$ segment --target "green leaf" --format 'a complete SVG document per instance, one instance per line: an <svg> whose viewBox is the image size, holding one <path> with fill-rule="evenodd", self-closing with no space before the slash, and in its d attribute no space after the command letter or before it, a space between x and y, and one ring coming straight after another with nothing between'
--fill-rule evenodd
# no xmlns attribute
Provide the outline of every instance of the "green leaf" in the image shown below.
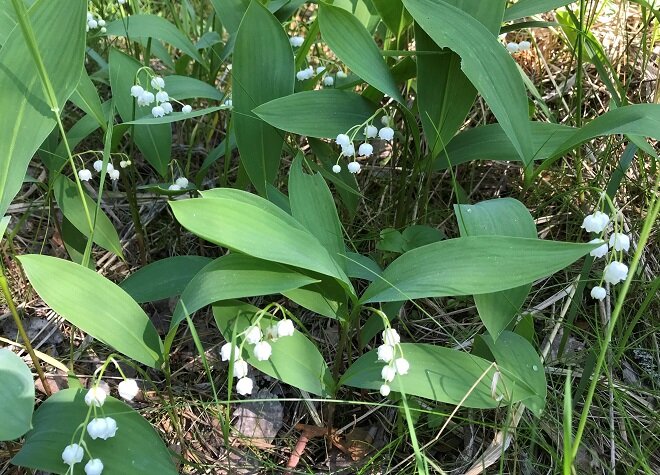
<svg viewBox="0 0 660 475"><path fill-rule="evenodd" d="M38 255L24 255L18 257L29 280L35 290L49 307L68 321L100 341L131 358L145 365L156 367L162 360L162 343L154 326L142 309L129 295L116 285L95 272L74 263L53 257Z"/></svg>
<svg viewBox="0 0 660 475"><path fill-rule="evenodd" d="M142 38L152 38L166 42L182 51L205 67L205 63L197 50L191 41L171 23L163 18L158 16L145 14L132 14L126 18L118 19L107 24L106 36L123 36L131 39Z"/></svg>
<svg viewBox="0 0 660 475"><path fill-rule="evenodd" d="M255 358L251 345L245 345L243 349L243 355L248 355L246 361L255 368L267 374L292 386L319 396L326 397L334 394L334 384L326 363L315 344L311 341L297 328L293 335L269 342L272 348L272 355L268 361L260 361ZM213 313L218 327L226 340L231 341L235 326L238 333L244 331L254 320L254 314L260 309L236 300L214 304ZM269 327L277 322L266 317L260 321L260 326L264 335Z"/></svg>
<svg viewBox="0 0 660 475"><path fill-rule="evenodd" d="M514 393L514 399L498 402L491 394L491 385L495 371L490 362L482 358L460 351L428 344L402 343L401 347L403 355L410 363L409 373L403 376L398 376L389 384L392 390L437 401L455 405L461 403L464 407L477 408L493 408L517 401L518 392ZM384 364L378 361L377 350L372 350L362 356L350 366L338 384L361 388L378 390L383 383L381 372ZM499 380L498 389L504 394L510 394L511 385L504 376ZM524 394L527 398L530 394Z"/></svg>
<svg viewBox="0 0 660 475"><path fill-rule="evenodd" d="M450 165L454 166L474 160L519 161L520 159L512 143L502 128L499 124L490 124L469 129L455 136L433 164L433 170L447 169ZM534 160L543 160L554 154L555 150L578 130L575 128L557 124L541 122L530 122L533 157Z"/></svg>
<svg viewBox="0 0 660 475"><path fill-rule="evenodd" d="M388 29L398 38L412 22L412 18L408 12L404 8L401 0L372 0L375 7Z"/></svg>
<svg viewBox="0 0 660 475"><path fill-rule="evenodd" d="M455 205L455 213L458 220L461 236L509 236L536 239L537 235L536 226L533 218L525 206L520 202L511 198L503 198L483 202L472 205ZM482 293L474 296L480 318L491 336L496 340L518 313L528 294L531 289L531 282L522 286L494 293Z"/></svg>
<svg viewBox="0 0 660 475"><path fill-rule="evenodd" d="M342 280L348 288L350 282L341 268L317 239L293 218L271 202L252 194L232 189L215 189L201 193L205 198L170 202L171 207L177 220L188 230L208 241L264 260L278 262L315 271Z"/></svg>
<svg viewBox="0 0 660 475"><path fill-rule="evenodd" d="M183 101L183 100L193 98L201 98L221 101L226 96L215 87L209 84L194 78L185 76L169 75L166 80L166 89L170 97Z"/></svg>
<svg viewBox="0 0 660 475"><path fill-rule="evenodd" d="M0 398L4 412L3 421L0 427L0 441L6 441L16 439L26 433L31 427L31 422L35 399L35 390L31 371L21 358L9 349L0 349Z"/></svg>
<svg viewBox="0 0 660 475"><path fill-rule="evenodd" d="M118 428L116 435L108 440L85 438L87 447L94 457L102 459L104 466L103 474L112 475L146 473L157 473L161 475L174 475L178 473L173 463L171 454L152 426L133 409L126 404L112 397L107 397L103 407L103 416L115 418ZM64 474L69 467L63 463L61 455L64 447L70 443L75 433L80 434L79 425L84 421L89 409L84 400L85 392L77 389L65 389L48 398L35 412L33 423L34 429L28 433L20 452L11 461L16 465L57 474ZM75 465L74 475L84 475L83 468L88 459L87 455L82 463Z"/></svg>
<svg viewBox="0 0 660 475"><path fill-rule="evenodd" d="M475 100L477 91L461 69L461 59L458 54L438 46L416 22L415 30L416 49L420 51L437 52L437 54L425 54L417 56L417 88L419 113L426 136L432 150L432 156L436 156L452 138L463 124L467 115ZM457 7L481 23L495 36L499 31L505 4L505 0L449 0L448 3Z"/></svg>
<svg viewBox="0 0 660 475"><path fill-rule="evenodd" d="M439 230L430 226L422 225L413 225L408 227L403 231L402 236L404 241L402 250L406 252L413 249L445 239L446 236Z"/></svg>
<svg viewBox="0 0 660 475"><path fill-rule="evenodd" d="M0 47L6 42L17 22L16 14L11 3L11 0L0 0Z"/></svg>
<svg viewBox="0 0 660 475"><path fill-rule="evenodd" d="M374 104L355 93L334 89L320 89L322 90L307 91L276 99L257 107L253 112L266 122L279 129L305 136L321 138L333 138L364 122L376 112ZM361 129L356 137L364 137Z"/></svg>
<svg viewBox="0 0 660 475"><path fill-rule="evenodd" d="M97 89L85 70L83 69L79 82L71 97L71 101L88 115L93 116L99 126L106 128L107 114L104 113L104 109L97 91Z"/></svg>
<svg viewBox="0 0 660 475"><path fill-rule="evenodd" d="M53 190L56 201L65 217L86 237L91 236L90 227L85 213L85 209L77 187L75 183L64 175L60 175L53 181ZM104 249L114 253L123 258L123 254L121 245L118 234L111 221L103 211L100 209L96 219L94 234L94 242ZM85 194L85 201L87 204L87 208L93 217L96 204L92 198Z"/></svg>
<svg viewBox="0 0 660 475"><path fill-rule="evenodd" d="M125 122L126 125L141 125L166 124L211 114L220 110L227 109L229 108L226 106L217 106L201 109L196 109L189 113L177 112L173 112L162 117L155 117L150 113L146 116L140 118L129 122Z"/></svg>
<svg viewBox="0 0 660 475"><path fill-rule="evenodd" d="M109 70L111 87L116 107L123 121L128 122L137 117L144 117L152 111L150 106L141 107L134 103L134 99L130 94L131 87L135 84L137 71L143 66L141 64L129 56L115 49L111 49L109 55ZM141 125L132 127L132 134L136 144L147 160L162 177L167 176L171 153L172 135L171 126L164 124L156 125ZM140 75L141 83L145 85L146 75Z"/></svg>
<svg viewBox="0 0 660 475"><path fill-rule="evenodd" d="M469 295L495 292L520 286L557 272L591 251L595 245L498 236L475 236L441 241L409 251L394 261L384 272L382 278L372 283L361 298L362 303L407 300L430 297Z"/></svg>
<svg viewBox="0 0 660 475"><path fill-rule="evenodd" d="M355 278L363 279L371 282L378 279L378 277L382 275L382 270L378 264L374 260L369 257L358 254L357 253L347 252L346 260L347 262L347 272L350 277Z"/></svg>
<svg viewBox="0 0 660 475"><path fill-rule="evenodd" d="M336 261L343 267L344 261L343 255L345 251L342 228L332 195L325 181L320 174L309 175L303 172L302 165L304 158L300 152L294 160L291 167L288 185L290 205L293 217L318 239L321 244Z"/></svg>
<svg viewBox="0 0 660 475"><path fill-rule="evenodd" d="M260 119L252 112L256 107L273 100L293 93L295 76L293 53L287 36L278 20L264 7L258 2L251 2L246 12L236 37L232 73L234 117L234 128L241 161L250 179L260 194L265 195L267 183L273 183L277 176L284 137L280 131Z"/></svg>
<svg viewBox="0 0 660 475"><path fill-rule="evenodd" d="M534 348L527 339L515 333L508 331L504 331L495 342L490 335L481 335L480 337L487 345L506 378L511 381L505 400L520 400L539 417L545 405L547 389L544 367L542 361Z"/></svg>
<svg viewBox="0 0 660 475"><path fill-rule="evenodd" d="M36 67L20 28L13 28L0 52L0 110L5 111L0 118L0 217L5 214L11 201L21 188L29 162L56 124L56 119L46 100ZM83 65L85 42L86 37L84 23L87 3L81 0L40 0L29 9L29 17L43 62L61 108L77 86Z"/></svg>
<svg viewBox="0 0 660 475"><path fill-rule="evenodd" d="M0 242L1 242L3 238L10 221L10 216L5 216L1 218L0 219Z"/></svg>
<svg viewBox="0 0 660 475"><path fill-rule="evenodd" d="M189 256L175 256L159 260L143 267L125 279L119 286L138 303L142 303L160 300L180 295L196 274L208 264L212 262L210 258L193 255Z"/></svg>
<svg viewBox="0 0 660 475"><path fill-rule="evenodd" d="M171 328L186 319L186 314L190 315L207 305L220 301L248 297L277 294L313 283L317 280L304 275L283 265L236 253L232 253L214 260L199 271L185 288L175 309L170 325Z"/></svg>
<svg viewBox="0 0 660 475"><path fill-rule="evenodd" d="M513 144L517 153L527 166L532 160L532 149L529 135L528 104L525 87L515 62L510 55L488 28L468 14L444 1L430 0L403 0L404 5L414 18L438 46L449 48L460 56L462 70L486 101Z"/></svg>
<svg viewBox="0 0 660 475"><path fill-rule="evenodd" d="M504 21L507 22L549 11L575 2L577 0L520 0L505 10Z"/></svg>
<svg viewBox="0 0 660 475"><path fill-rule="evenodd" d="M371 35L355 16L347 11L335 6L320 2L318 15L320 29L323 39L342 62L365 81L384 93L403 104L403 99L379 50Z"/></svg>
<svg viewBox="0 0 660 475"><path fill-rule="evenodd" d="M637 135L651 138L660 141L660 104L636 104L613 109L598 117L581 128L575 130L574 134L568 138L552 152L550 156L558 156L593 138L601 136L619 134Z"/></svg>
<svg viewBox="0 0 660 475"><path fill-rule="evenodd" d="M210 0L213 6L224 26L231 35L236 34L239 29L240 24L250 2L250 0Z"/></svg>
<svg viewBox="0 0 660 475"><path fill-rule="evenodd" d="M283 295L297 304L313 312L328 318L337 319L343 319L345 315L347 296L345 290L336 280L317 273L308 272L307 277L316 278L317 282L295 289L283 292Z"/></svg>

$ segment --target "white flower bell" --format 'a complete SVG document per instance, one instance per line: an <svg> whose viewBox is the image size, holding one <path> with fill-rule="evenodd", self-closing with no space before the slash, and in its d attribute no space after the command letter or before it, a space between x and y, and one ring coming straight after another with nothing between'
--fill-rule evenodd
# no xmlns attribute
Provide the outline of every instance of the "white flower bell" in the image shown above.
<svg viewBox="0 0 660 475"><path fill-rule="evenodd" d="M163 78L159 76L157 76L151 79L151 86L156 89L163 89L165 86L165 82Z"/></svg>
<svg viewBox="0 0 660 475"><path fill-rule="evenodd" d="M329 87L333 86L334 84L334 78L331 76L325 76L323 79L323 85Z"/></svg>
<svg viewBox="0 0 660 475"><path fill-rule="evenodd" d="M294 335L295 330L293 322L291 319L279 320L276 325L277 329L277 333L278 337L285 337Z"/></svg>
<svg viewBox="0 0 660 475"><path fill-rule="evenodd" d="M512 42L510 42L506 44L506 48L509 53L516 53L519 51L519 47L518 43Z"/></svg>
<svg viewBox="0 0 660 475"><path fill-rule="evenodd" d="M187 114L191 113L192 111L192 106L188 105L184 105L181 110L182 113Z"/></svg>
<svg viewBox="0 0 660 475"><path fill-rule="evenodd" d="M384 381L388 383L394 380L394 379L396 375L396 369L392 366L387 365L383 367L381 372L381 376Z"/></svg>
<svg viewBox="0 0 660 475"><path fill-rule="evenodd" d="M239 359L234 361L233 372L235 378L240 379L246 377L248 373L248 366L245 360L241 359Z"/></svg>
<svg viewBox="0 0 660 475"><path fill-rule="evenodd" d="M152 108L152 113L153 117L157 118L164 117L165 113L165 109L161 106L156 106Z"/></svg>
<svg viewBox="0 0 660 475"><path fill-rule="evenodd" d="M378 361L382 361L388 363L392 361L394 357L394 347L387 344L382 344L377 349Z"/></svg>
<svg viewBox="0 0 660 475"><path fill-rule="evenodd" d="M529 51L531 47L531 43L529 41L525 40L518 43L518 51L522 52Z"/></svg>
<svg viewBox="0 0 660 475"><path fill-rule="evenodd" d="M127 379L120 382L118 386L118 392L121 398L128 401L132 401L136 397L139 392L139 388L137 382L133 379Z"/></svg>
<svg viewBox="0 0 660 475"><path fill-rule="evenodd" d="M246 341L250 344L255 344L262 340L263 335L261 330L259 326L253 325L246 329L245 333L245 337Z"/></svg>
<svg viewBox="0 0 660 475"><path fill-rule="evenodd" d="M367 125L365 128L364 134L366 138L375 138L378 134L378 128L372 125Z"/></svg>
<svg viewBox="0 0 660 475"><path fill-rule="evenodd" d="M341 172L342 169L340 165L338 164L334 164L332 168L332 171L337 174Z"/></svg>
<svg viewBox="0 0 660 475"><path fill-rule="evenodd" d="M252 393L254 384L252 378L243 377L237 382L236 386L236 390L238 394L243 396L248 395Z"/></svg>
<svg viewBox="0 0 660 475"><path fill-rule="evenodd" d="M612 285L615 285L622 281L626 280L628 273L628 267L624 264L617 261L613 261L605 267L604 272L604 280Z"/></svg>
<svg viewBox="0 0 660 475"><path fill-rule="evenodd" d="M173 111L173 107L170 102L163 102L162 101L161 106L165 112L166 115L172 113Z"/></svg>
<svg viewBox="0 0 660 475"><path fill-rule="evenodd" d="M590 251L590 255L593 257L598 258L604 257L607 253L608 251L608 247L604 240L596 238L590 241L589 240L589 244L593 244L602 243L602 245Z"/></svg>
<svg viewBox="0 0 660 475"><path fill-rule="evenodd" d="M615 251L623 251L628 252L630 247L630 240L629 236L623 233L614 233L610 236L609 243L609 247L615 249Z"/></svg>
<svg viewBox="0 0 660 475"><path fill-rule="evenodd" d="M112 181L115 181L119 179L120 175L120 171L116 169L112 168L114 169L108 171L108 175Z"/></svg>
<svg viewBox="0 0 660 475"><path fill-rule="evenodd" d="M106 436L108 429L106 420L103 418L93 418L87 425L87 432L90 437L94 440L99 438L106 439Z"/></svg>
<svg viewBox="0 0 660 475"><path fill-rule="evenodd" d="M584 223L580 226L588 232L600 233L606 228L609 223L610 219L608 215L600 211L596 211L595 213L588 215L584 218L583 222Z"/></svg>
<svg viewBox="0 0 660 475"><path fill-rule="evenodd" d="M348 163L347 168L349 172L353 174L357 174L361 169L361 166L359 162L355 161Z"/></svg>
<svg viewBox="0 0 660 475"><path fill-rule="evenodd" d="M84 398L85 402L88 406L100 407L104 404L107 394L104 389L98 386L94 386L89 389Z"/></svg>
<svg viewBox="0 0 660 475"><path fill-rule="evenodd" d="M342 150L341 155L347 157L353 157L355 154L355 149L354 145L351 143L347 145L342 147ZM350 170L350 163L349 165L349 172Z"/></svg>
<svg viewBox="0 0 660 475"><path fill-rule="evenodd" d="M379 391L380 391L380 393L383 397L387 397L390 394L391 390L390 386L387 384L382 384Z"/></svg>
<svg viewBox="0 0 660 475"><path fill-rule="evenodd" d="M181 189L181 187L179 185L175 184L170 184L168 188L169 191L180 191Z"/></svg>
<svg viewBox="0 0 660 475"><path fill-rule="evenodd" d="M394 130L390 127L384 127L379 130L378 135L380 139L387 141L391 141L394 137Z"/></svg>
<svg viewBox="0 0 660 475"><path fill-rule="evenodd" d="M261 341L254 346L254 354L258 361L267 361L272 354L272 347L267 341Z"/></svg>
<svg viewBox="0 0 660 475"><path fill-rule="evenodd" d="M403 375L407 374L409 370L410 366L409 362L404 358L397 358L394 362L395 367L398 374Z"/></svg>
<svg viewBox="0 0 660 475"><path fill-rule="evenodd" d="M66 446L62 453L62 459L65 464L72 466L77 463L81 462L84 456L84 452L83 448L79 445L74 443L70 445Z"/></svg>
<svg viewBox="0 0 660 475"><path fill-rule="evenodd" d="M301 46L304 42L304 37L298 36L294 36L289 38L289 41L292 47L297 48Z"/></svg>
<svg viewBox="0 0 660 475"><path fill-rule="evenodd" d="M222 361L229 361L231 358L231 353L232 343L228 342L221 347L220 354ZM240 359L240 350L238 346L233 346L234 350L234 360L237 361Z"/></svg>
<svg viewBox="0 0 660 475"><path fill-rule="evenodd" d="M86 169L82 169L78 171L78 176L81 181L87 181L91 180L92 176L92 174L90 170Z"/></svg>
<svg viewBox="0 0 660 475"><path fill-rule="evenodd" d="M133 85L131 88L131 96L135 97L133 98L138 98L145 92L143 88L139 85Z"/></svg>
<svg viewBox="0 0 660 475"><path fill-rule="evenodd" d="M367 143L362 143L359 147L358 151L358 155L368 157L372 155L373 153L373 147L371 144Z"/></svg>
<svg viewBox="0 0 660 475"><path fill-rule="evenodd" d="M396 330L392 328L387 328L389 329L384 330L381 335L384 343L388 345L393 346L400 343L400 336Z"/></svg>
<svg viewBox="0 0 660 475"><path fill-rule="evenodd" d="M351 141L349 136L346 134L339 134L336 138L335 142L343 148L349 145L351 145Z"/></svg>
<svg viewBox="0 0 660 475"><path fill-rule="evenodd" d="M183 177L180 177L175 180L175 184L179 185L182 188L187 188L189 184L189 182L187 178Z"/></svg>
<svg viewBox="0 0 660 475"><path fill-rule="evenodd" d="M101 475L104 467L102 461L97 458L95 459L90 459L87 463L84 468L86 475Z"/></svg>
<svg viewBox="0 0 660 475"><path fill-rule="evenodd" d="M340 70L336 73L336 77L339 79L345 79L348 77L347 73L342 70Z"/></svg>
<svg viewBox="0 0 660 475"><path fill-rule="evenodd" d="M169 100L169 96L167 92L163 90L161 90L156 93L156 100L159 102L168 102Z"/></svg>
<svg viewBox="0 0 660 475"><path fill-rule="evenodd" d="M138 97L137 102L139 106L147 106L151 104L155 101L155 97L153 93L149 91L145 91Z"/></svg>
<svg viewBox="0 0 660 475"><path fill-rule="evenodd" d="M606 296L607 293L605 288L598 286L592 288L590 294L592 298L599 300L603 300Z"/></svg>

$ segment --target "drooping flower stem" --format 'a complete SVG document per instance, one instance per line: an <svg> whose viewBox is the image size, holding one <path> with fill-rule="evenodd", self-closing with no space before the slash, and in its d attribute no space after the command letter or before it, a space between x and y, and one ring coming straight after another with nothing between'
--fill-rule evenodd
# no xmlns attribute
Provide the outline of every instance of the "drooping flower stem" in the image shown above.
<svg viewBox="0 0 660 475"><path fill-rule="evenodd" d="M605 336L593 373L590 386L586 396L582 412L573 444L572 448L571 459L574 460L577 455L586 424L589 411L599 379L600 372L604 363L617 321L620 314L629 289L639 263L643 252L657 218L660 211L660 199L658 199L658 188L660 181L660 173L656 178L654 189L652 194L653 198L649 206L649 212L646 218L629 271L621 290L607 327Z"/></svg>
<svg viewBox="0 0 660 475"><path fill-rule="evenodd" d="M0 261L0 287L6 301L23 342L23 344L31 359L41 381L45 392L47 396L51 395L50 387L47 383L46 378L39 360L36 355L18 313L15 305L4 273L4 269L2 264Z"/></svg>

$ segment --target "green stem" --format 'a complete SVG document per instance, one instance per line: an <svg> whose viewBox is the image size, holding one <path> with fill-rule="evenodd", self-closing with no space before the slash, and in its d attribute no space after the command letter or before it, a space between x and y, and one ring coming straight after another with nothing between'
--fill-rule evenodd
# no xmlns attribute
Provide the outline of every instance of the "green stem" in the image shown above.
<svg viewBox="0 0 660 475"><path fill-rule="evenodd" d="M35 353L12 298L12 296L4 272L3 266L0 261L0 287L14 320L23 343L31 359L43 386L45 392L47 396L51 395L50 387L47 383L45 375L38 359Z"/></svg>
<svg viewBox="0 0 660 475"><path fill-rule="evenodd" d="M608 326L607 326L605 338L599 354L582 412L572 449L572 459L576 458L582 437L584 432L589 411L598 382L600 372L604 363L616 324L622 310L623 306L625 300L645 247L651 233L654 224L660 211L660 201L658 198L658 187L660 179L660 173L657 178L654 187L653 198L649 207L649 211L643 227L634 257L629 270L627 278L623 285L621 292L618 298Z"/></svg>

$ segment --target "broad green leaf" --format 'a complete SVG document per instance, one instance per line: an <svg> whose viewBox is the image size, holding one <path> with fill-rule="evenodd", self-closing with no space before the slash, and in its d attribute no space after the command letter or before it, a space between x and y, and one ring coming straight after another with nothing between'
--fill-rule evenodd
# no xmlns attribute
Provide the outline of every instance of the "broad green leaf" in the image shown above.
<svg viewBox="0 0 660 475"><path fill-rule="evenodd" d="M84 206L75 183L64 175L60 175L53 181L53 190L56 201L65 217L87 238L91 235L89 223L86 215ZM99 214L97 215L94 233L94 242L104 249L114 253L123 258L123 254L121 245L118 234L111 221L103 211L99 209ZM94 217L94 212L96 208L96 204L92 198L85 194L85 203L93 221Z"/></svg>
<svg viewBox="0 0 660 475"><path fill-rule="evenodd" d="M260 194L265 195L267 183L273 183L278 173L281 151L284 141L284 135L277 129L261 120L252 112L256 107L273 100L293 93L295 76L293 53L287 36L278 20L264 7L258 2L252 2L246 12L238 32L234 50L232 74L234 120L234 126L241 162L251 181Z"/></svg>
<svg viewBox="0 0 660 475"><path fill-rule="evenodd" d="M404 240L401 232L393 228L385 228L380 231L379 235L379 239L376 245L376 249L381 251L399 253L403 253L403 248Z"/></svg>
<svg viewBox="0 0 660 475"><path fill-rule="evenodd" d="M77 86L71 97L71 101L78 107L96 120L99 126L105 128L107 120L107 114L104 113L104 108L95 86L85 70L84 67Z"/></svg>
<svg viewBox="0 0 660 475"><path fill-rule="evenodd" d="M0 52L0 110L4 111L0 119L0 216L4 215L10 203L21 187L29 163L35 153L56 125L56 119L46 100L35 63L25 41L21 29L17 27L12 30ZM62 107L77 85L83 66L85 42L85 20L86 2L79 0L40 0L29 9L29 18L44 65L57 97L58 105Z"/></svg>
<svg viewBox="0 0 660 475"><path fill-rule="evenodd" d="M547 389L544 367L542 361L534 348L527 339L515 333L508 331L504 331L495 342L490 335L481 335L480 338L485 342L503 373L512 383L506 387L509 392L505 396L506 400L520 400L539 417L545 405Z"/></svg>
<svg viewBox="0 0 660 475"><path fill-rule="evenodd" d="M0 0L0 47L5 43L9 36L13 28L16 26L17 22L16 14L10 0Z"/></svg>
<svg viewBox="0 0 660 475"><path fill-rule="evenodd" d="M346 259L347 262L346 266L348 275L352 278L357 278L366 280L371 282L378 279L378 278L383 272L379 265L372 259L366 256L351 252L346 252Z"/></svg>
<svg viewBox="0 0 660 475"><path fill-rule="evenodd" d="M129 276L120 284L121 288L133 298L136 302L141 303L160 300L180 295L188 284L199 271L213 260L206 257L190 255L191 256L176 256L162 259L147 265Z"/></svg>
<svg viewBox="0 0 660 475"><path fill-rule="evenodd" d="M412 22L412 18L408 12L404 8L401 0L372 0L375 7L388 29L398 38L401 34Z"/></svg>
<svg viewBox="0 0 660 475"><path fill-rule="evenodd" d="M64 216L60 225L61 237L64 245L72 261L78 264L82 265L84 261L84 255L88 240L88 238L83 234ZM96 270L94 257L90 255L86 266L93 270Z"/></svg>
<svg viewBox="0 0 660 475"><path fill-rule="evenodd" d="M374 7L371 0L333 0L331 3L336 7L338 7L352 14L366 29L369 33L373 33L380 20L378 12Z"/></svg>
<svg viewBox="0 0 660 475"><path fill-rule="evenodd" d="M475 100L477 91L461 69L461 59L458 54L437 45L416 22L415 27L416 49L420 51L436 52L439 54L425 54L417 56L417 88L419 113L426 137L432 150L432 156L436 156L452 138L462 125ZM495 36L499 31L506 1L502 0L448 0L447 3L455 6L481 23Z"/></svg>
<svg viewBox="0 0 660 475"><path fill-rule="evenodd" d="M259 361L254 356L252 346L246 344L243 349L243 355L248 363L257 369L292 386L319 396L325 397L333 395L335 390L330 371L325 361L314 343L307 338L296 324L297 328L294 335L269 342L272 348L272 355L268 361ZM254 320L254 315L259 309L251 305L238 301L227 301L214 305L213 312L217 326L224 337L230 342L236 326L237 334L245 330ZM276 324L275 320L265 317L259 323L264 334L271 325Z"/></svg>
<svg viewBox="0 0 660 475"><path fill-rule="evenodd" d="M171 328L186 319L186 314L190 315L207 305L220 301L248 297L278 294L316 282L316 280L280 264L236 253L232 253L214 260L198 272L185 288L175 309L170 325Z"/></svg>
<svg viewBox="0 0 660 475"><path fill-rule="evenodd" d="M381 278L372 283L361 298L363 303L408 300L429 297L468 295L496 292L520 286L557 272L591 251L596 245L570 243L523 238L492 236L475 236L441 241L409 251L394 261L384 272Z"/></svg>
<svg viewBox="0 0 660 475"><path fill-rule="evenodd" d="M449 48L461 57L461 67L464 73L483 97L515 147L517 153L527 165L532 161L532 152L528 115L528 104L525 87L514 60L488 28L465 12L441 0L403 0L404 5L414 18L438 46Z"/></svg>
<svg viewBox="0 0 660 475"><path fill-rule="evenodd" d="M518 401L517 396L529 397L530 393L516 392L512 400L498 401L492 397L491 385L495 371L490 362L482 358L460 351L428 344L402 343L401 347L403 355L410 363L409 373L403 376L398 376L389 384L393 391L399 391L408 394L455 405L463 401L463 406L473 408L492 408ZM338 384L361 388L378 390L383 383L381 372L384 364L377 359L377 350L372 350L362 356L352 364L341 378ZM505 375L498 381L498 390L503 394L511 394L512 384Z"/></svg>
<svg viewBox="0 0 660 475"><path fill-rule="evenodd" d="M93 440L86 434L85 441L88 449L95 458L100 458L104 465L103 475L116 475L156 473L162 475L174 475L178 473L173 463L173 458L168 449L149 422L128 405L112 397L107 397L103 407L103 416L115 418L118 428L115 436L107 440L98 439ZM12 460L12 464L56 474L66 474L69 467L63 463L61 455L64 447L70 443L75 433L80 436L79 425L84 421L89 409L84 400L85 392L77 389L65 389L48 398L35 412L33 423L34 429L28 433L20 451ZM89 459L87 454L82 463L75 465L74 475L84 475L83 466Z"/></svg>
<svg viewBox="0 0 660 475"><path fill-rule="evenodd" d="M511 198L503 198L478 203L474 205L455 205L455 212L458 222L461 236L509 236L536 239L537 235L535 222L528 210L521 202ZM518 313L528 294L531 289L531 282L522 286L494 293L481 293L474 296L480 318L491 336L496 340Z"/></svg>
<svg viewBox="0 0 660 475"><path fill-rule="evenodd" d="M203 193L204 198L171 202L170 205L179 223L195 234L211 242L264 260L278 262L318 272L338 279L350 286L348 278L340 267L318 240L293 218L271 202L252 194L232 189L215 189Z"/></svg>
<svg viewBox="0 0 660 475"><path fill-rule="evenodd" d="M399 102L404 102L402 97L381 54L371 35L354 15L338 7L324 3L320 3L318 16L320 29L323 39L342 62L365 81Z"/></svg>
<svg viewBox="0 0 660 475"><path fill-rule="evenodd" d="M434 170L444 169L474 160L519 161L520 159L512 143L502 128L499 124L490 124L469 129L456 135L432 165ZM577 132L576 128L557 124L541 122L530 122L533 157L534 160L543 160L554 154L557 148Z"/></svg>
<svg viewBox="0 0 660 475"><path fill-rule="evenodd" d="M576 129L573 135L568 138L552 152L550 156L558 156L595 137L618 134L638 135L651 138L660 141L660 104L637 104L613 109L598 117L580 129Z"/></svg>
<svg viewBox="0 0 660 475"><path fill-rule="evenodd" d="M163 124L167 124L175 122L211 114L220 110L227 109L227 106L216 106L214 107L200 109L196 109L189 113L177 112L173 112L163 117L156 118L150 113L148 115L129 122L125 122L126 125L144 125Z"/></svg>
<svg viewBox="0 0 660 475"><path fill-rule="evenodd" d="M226 96L216 88L209 84L194 78L185 76L169 75L166 79L166 89L170 97L183 101L184 99L199 98L210 99L220 101Z"/></svg>
<svg viewBox="0 0 660 475"><path fill-rule="evenodd" d="M285 131L307 136L321 138L336 138L338 134L345 133L350 129L368 120L376 111L374 104L355 93L334 89L324 89L302 92L270 101L254 109L254 113L262 119L273 126ZM356 137L364 137L361 129Z"/></svg>
<svg viewBox="0 0 660 475"><path fill-rule="evenodd" d="M142 65L131 57L115 49L111 49L109 55L109 66L110 82L116 107L123 121L128 122L136 118L145 116L151 112L151 106L139 107L130 94L130 89L136 82L136 74ZM140 125L132 127L132 134L136 144L147 160L162 177L167 176L171 153L172 133L170 124L159 124L157 125ZM140 76L143 87L147 87L145 74Z"/></svg>
<svg viewBox="0 0 660 475"><path fill-rule="evenodd" d="M131 358L145 365L156 367L162 360L162 343L154 326L140 306L125 292L119 287L95 272L72 262L52 257L39 255L25 255L17 257L34 289L49 307L68 321L100 341Z"/></svg>
<svg viewBox="0 0 660 475"><path fill-rule="evenodd" d="M231 35L235 35L239 29L240 24L250 2L250 0L211 0L211 3L217 13L220 20L224 26Z"/></svg>
<svg viewBox="0 0 660 475"><path fill-rule="evenodd" d="M397 253L403 253L422 246L439 241L445 238L444 234L436 228L424 225L411 225L402 232L392 228L387 228L380 231L380 239L375 248L379 250Z"/></svg>
<svg viewBox="0 0 660 475"><path fill-rule="evenodd" d="M118 19L107 24L106 36L122 36L130 39L143 38L153 38L169 44L177 48L204 66L204 62L198 51L190 40L170 22L159 16L144 14L134 14L126 18Z"/></svg>
<svg viewBox="0 0 660 475"><path fill-rule="evenodd" d="M289 299L301 306L318 314L329 318L338 319L344 319L347 301L347 296L345 290L336 280L320 274L307 271L306 276L317 279L317 282L302 287L281 293Z"/></svg>
<svg viewBox="0 0 660 475"><path fill-rule="evenodd" d="M1 242L3 238L10 221L10 216L5 216L1 218L0 219L0 242Z"/></svg>
<svg viewBox="0 0 660 475"><path fill-rule="evenodd" d="M507 22L549 11L575 2L577 0L520 0L505 10L504 21Z"/></svg>
<svg viewBox="0 0 660 475"><path fill-rule="evenodd" d="M6 441L16 439L26 433L31 427L31 422L35 399L35 390L31 371L21 358L9 349L0 349L0 399L4 413L3 421L0 425L0 441Z"/></svg>
<svg viewBox="0 0 660 475"><path fill-rule="evenodd" d="M332 195L324 179L318 174L310 175L304 172L302 166L304 158L300 152L295 159L290 170L288 186L290 206L293 217L318 239L321 244L336 261L343 267L344 260L341 256L345 251L342 228Z"/></svg>

